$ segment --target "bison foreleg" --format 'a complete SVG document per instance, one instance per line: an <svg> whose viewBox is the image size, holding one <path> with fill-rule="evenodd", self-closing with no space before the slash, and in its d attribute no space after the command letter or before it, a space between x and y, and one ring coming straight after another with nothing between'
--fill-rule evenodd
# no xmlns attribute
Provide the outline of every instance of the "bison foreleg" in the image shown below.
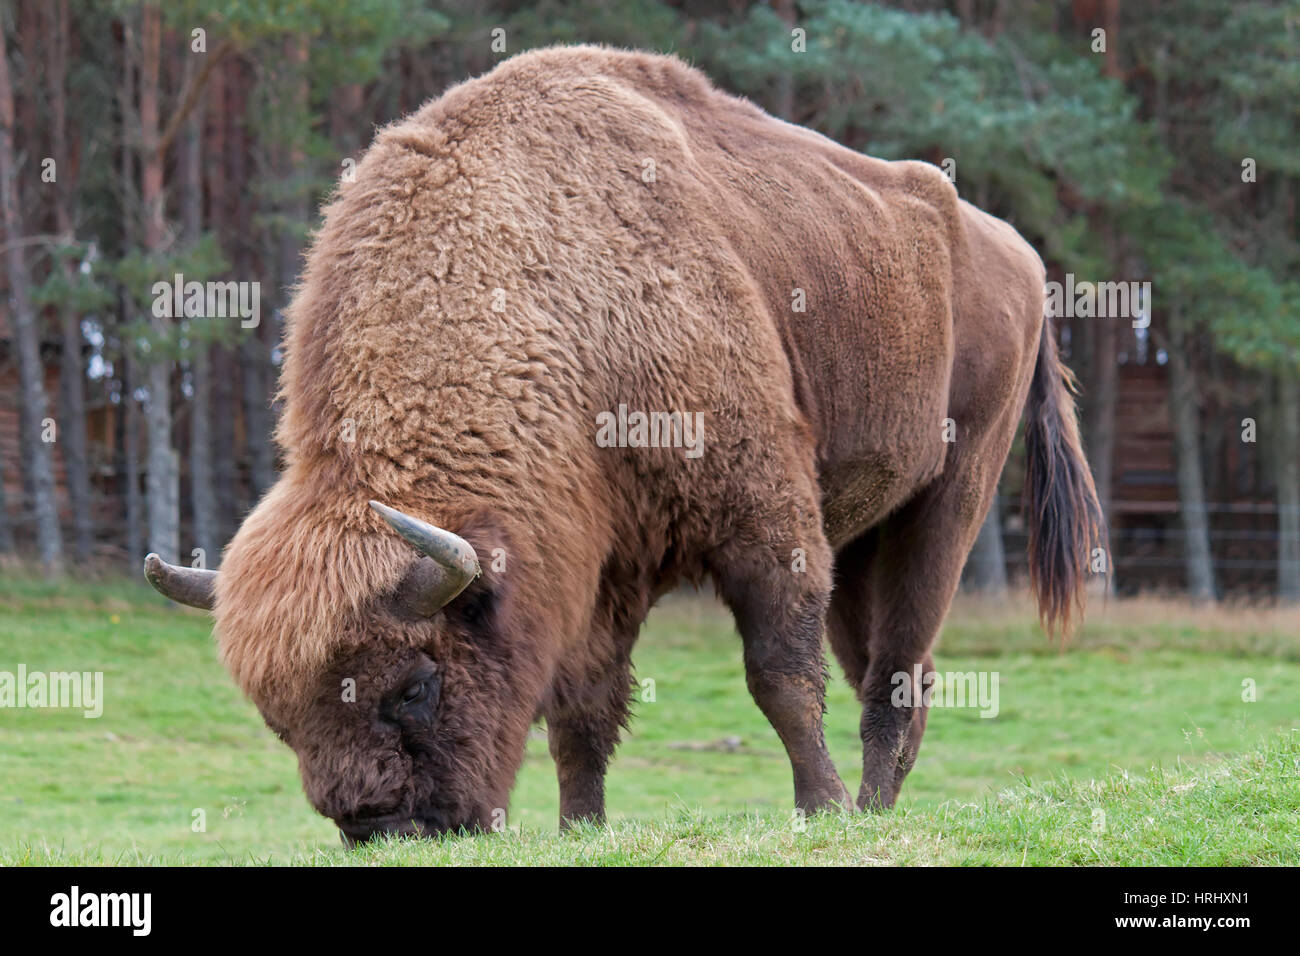
<svg viewBox="0 0 1300 956"><path fill-rule="evenodd" d="M548 746L556 765L560 795L560 826L563 831L580 821L603 823L605 818L604 780L609 760L618 743L621 727L627 720L630 668L625 664L604 683L602 688L588 696L581 710L567 710L547 716Z"/></svg>

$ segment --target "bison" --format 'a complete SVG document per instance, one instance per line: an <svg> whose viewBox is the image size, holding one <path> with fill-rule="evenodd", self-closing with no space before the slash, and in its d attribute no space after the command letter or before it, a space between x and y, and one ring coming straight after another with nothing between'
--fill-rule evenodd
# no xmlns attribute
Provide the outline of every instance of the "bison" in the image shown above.
<svg viewBox="0 0 1300 956"><path fill-rule="evenodd" d="M630 711L632 646L652 604L678 583L711 580L738 624L749 690L789 753L797 808L890 808L917 756L927 719L924 694L893 706L894 676L925 667L1024 410L1031 577L1046 626L1067 626L1082 601L1089 549L1101 539L1101 515L1078 433L1070 382L1044 315L1044 265L1014 228L959 199L953 184L932 164L871 159L718 90L677 58L586 46L543 49L514 57L384 129L326 210L288 315L278 431L286 468L228 545L220 572L170 566L150 554L145 575L168 598L213 611L221 659L272 729L297 753L306 795L351 844L378 833L431 834L499 823L533 723L543 717L559 780L562 825L604 818L604 773ZM823 740L825 636L862 704L863 772L856 802L838 777ZM683 419L696 425L698 455L676 440Z"/></svg>

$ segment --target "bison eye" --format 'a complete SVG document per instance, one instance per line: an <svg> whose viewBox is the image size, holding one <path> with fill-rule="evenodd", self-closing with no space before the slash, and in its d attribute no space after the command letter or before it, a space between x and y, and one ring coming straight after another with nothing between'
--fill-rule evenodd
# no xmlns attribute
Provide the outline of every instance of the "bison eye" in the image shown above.
<svg viewBox="0 0 1300 956"><path fill-rule="evenodd" d="M430 661L426 661L422 666L404 676L403 683L395 685L381 701L379 717L404 728L432 721L438 701L441 683L437 667Z"/></svg>
<svg viewBox="0 0 1300 956"><path fill-rule="evenodd" d="M477 628L484 624L493 610L495 601L495 594L487 588L473 590L452 606L455 610L460 620L470 627Z"/></svg>
<svg viewBox="0 0 1300 956"><path fill-rule="evenodd" d="M404 691L401 698L401 702L405 705L410 705L419 702L428 696L428 684L427 680L420 680L408 686Z"/></svg>

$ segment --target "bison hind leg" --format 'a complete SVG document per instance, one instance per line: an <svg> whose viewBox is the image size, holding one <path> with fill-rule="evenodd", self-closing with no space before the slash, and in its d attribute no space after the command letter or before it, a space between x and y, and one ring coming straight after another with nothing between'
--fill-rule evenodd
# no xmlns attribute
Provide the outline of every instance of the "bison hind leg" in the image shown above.
<svg viewBox="0 0 1300 956"><path fill-rule="evenodd" d="M897 801L904 779L915 764L926 727L930 701L924 692L934 668L930 650L955 595L964 563L995 493L997 470L984 468L984 456L973 456L930 485L874 529L842 548L836 558L836 587L829 616L831 645L862 705L863 776L857 803L861 809L889 809Z"/></svg>

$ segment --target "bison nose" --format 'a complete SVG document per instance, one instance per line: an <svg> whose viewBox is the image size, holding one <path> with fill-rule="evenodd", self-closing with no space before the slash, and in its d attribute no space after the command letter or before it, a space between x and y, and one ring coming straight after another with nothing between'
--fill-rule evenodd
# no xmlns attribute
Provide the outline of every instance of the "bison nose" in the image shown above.
<svg viewBox="0 0 1300 956"><path fill-rule="evenodd" d="M351 849L376 837L387 834L397 836L427 836L431 829L418 818L409 815L405 816L393 814L384 816L339 818L338 822L341 840L347 848Z"/></svg>

